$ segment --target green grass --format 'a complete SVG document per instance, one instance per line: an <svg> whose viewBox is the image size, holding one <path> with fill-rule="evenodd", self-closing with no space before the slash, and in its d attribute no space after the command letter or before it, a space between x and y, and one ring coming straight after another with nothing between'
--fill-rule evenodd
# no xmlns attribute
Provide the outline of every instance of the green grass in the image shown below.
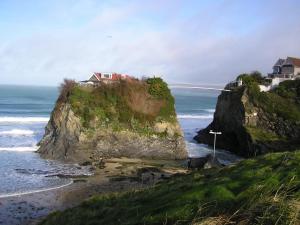
<svg viewBox="0 0 300 225"><path fill-rule="evenodd" d="M258 83L253 82L247 85L248 89L248 93L254 105L262 108L265 112L269 114L269 119L272 120L272 117L280 117L291 122L300 122L300 80L296 80L294 81L287 81L280 83L280 85L271 92L260 92L258 87Z"/></svg>
<svg viewBox="0 0 300 225"><path fill-rule="evenodd" d="M202 221L210 217L220 217L235 225L243 220L245 224L264 224L269 225L278 224L299 224L299 214L295 214L294 203L300 201L300 164L300 151L295 152L273 153L253 159L243 161L236 165L219 170L208 170L193 172L188 175L183 175L175 177L154 187L139 191L94 196L77 207L61 212L56 212L47 217L41 224L46 225L84 225L102 224L109 225L172 224L191 224Z"/></svg>
<svg viewBox="0 0 300 225"><path fill-rule="evenodd" d="M247 126L246 128L248 133L250 134L253 140L264 141L281 141L286 140L285 138L281 137L274 133L269 132L257 127L251 127Z"/></svg>
<svg viewBox="0 0 300 225"><path fill-rule="evenodd" d="M243 83L248 89L248 93L252 103L256 106L262 108L265 112L269 114L269 119L275 116L279 116L285 120L288 120L292 122L300 122L300 80L290 80L280 83L278 87L273 90L269 92L260 92L258 85L265 82L261 76L259 72L255 72L251 74L242 74L237 77L237 81L240 77L243 81Z"/></svg>

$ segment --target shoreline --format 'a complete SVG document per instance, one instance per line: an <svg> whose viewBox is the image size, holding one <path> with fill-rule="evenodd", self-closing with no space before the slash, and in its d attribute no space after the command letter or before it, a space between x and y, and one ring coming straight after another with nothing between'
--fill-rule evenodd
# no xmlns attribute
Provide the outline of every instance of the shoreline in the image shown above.
<svg viewBox="0 0 300 225"><path fill-rule="evenodd" d="M17 195L0 198L0 225L4 224L17 225L33 225L38 223L49 214L55 211L62 210L75 206L94 195L101 194L107 194L111 193L142 189L153 185L176 174L183 174L188 172L179 161L148 160L121 158L116 159L110 159L106 161L105 168L101 169L96 169L94 175L88 177L72 179L72 183L59 188L51 188L47 190L21 195Z"/></svg>
<svg viewBox="0 0 300 225"><path fill-rule="evenodd" d="M30 191L18 193L6 194L4 194L0 195L0 199L14 197L20 197L26 195L38 193L49 191L50 191L63 188L73 184L74 182L72 178L71 181L69 183L55 187L41 189Z"/></svg>

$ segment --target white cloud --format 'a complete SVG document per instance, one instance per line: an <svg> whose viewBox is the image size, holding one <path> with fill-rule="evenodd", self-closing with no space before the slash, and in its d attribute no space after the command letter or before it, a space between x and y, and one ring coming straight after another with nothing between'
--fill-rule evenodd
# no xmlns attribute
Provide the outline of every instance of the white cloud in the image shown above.
<svg viewBox="0 0 300 225"><path fill-rule="evenodd" d="M204 8L194 15L189 17L180 17L180 5L177 1L173 6L163 4L159 6L159 16L164 15L164 18L149 18L149 14L155 16L155 4L114 4L99 8L91 0L87 5L80 1L65 14L60 11L56 12L56 15L71 21L88 16L79 9L85 9L91 11L91 16L86 22L74 27L52 28L42 33L34 32L29 36L10 41L0 46L0 83L37 84L57 84L65 77L75 78L79 80L87 78L92 71L117 71L142 76L140 75L162 74L169 82L218 83L224 83L233 78L239 73L254 70L270 71L272 65L277 58L289 55L300 56L300 28L297 24L300 18L297 14L290 18L272 14L272 8L266 15L270 17L256 26L239 32L237 26L247 26L247 20L240 24L236 21L228 22L227 18L232 12L229 5L217 14L209 14L207 10L220 9L222 5L212 5L218 8ZM291 7L284 8L284 12L296 11ZM19 79L13 79L17 74Z"/></svg>

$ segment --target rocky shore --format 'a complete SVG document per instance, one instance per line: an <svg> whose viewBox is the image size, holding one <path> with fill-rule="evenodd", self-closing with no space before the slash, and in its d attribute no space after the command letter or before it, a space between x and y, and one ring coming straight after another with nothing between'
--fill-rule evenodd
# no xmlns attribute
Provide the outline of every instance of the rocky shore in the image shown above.
<svg viewBox="0 0 300 225"><path fill-rule="evenodd" d="M157 161L122 158L115 158L107 161L102 169L99 168L95 170L95 175L89 177L73 178L73 182L71 185L58 189L43 192L4 198L0 198L0 224L21 225L32 225L37 224L46 216L50 213L59 210L63 210L78 205L83 201L96 194L105 194L125 191L142 189L153 185L160 181L167 179L177 174L182 174L187 172L182 162L166 161Z"/></svg>

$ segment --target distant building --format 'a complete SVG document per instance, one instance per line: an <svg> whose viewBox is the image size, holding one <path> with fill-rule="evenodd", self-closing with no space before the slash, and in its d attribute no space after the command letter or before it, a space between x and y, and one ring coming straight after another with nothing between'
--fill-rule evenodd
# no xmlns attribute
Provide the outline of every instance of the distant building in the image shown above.
<svg viewBox="0 0 300 225"><path fill-rule="evenodd" d="M131 76L123 74L113 73L108 73L106 72L102 73L96 72L90 77L89 81L96 82L102 81L109 80L115 81L123 79L123 80L126 79L132 78Z"/></svg>
<svg viewBox="0 0 300 225"><path fill-rule="evenodd" d="M285 59L278 59L276 63L274 64L273 69L273 73L269 74L268 77L271 78L284 78L291 79L300 77L300 58L288 57Z"/></svg>
<svg viewBox="0 0 300 225"><path fill-rule="evenodd" d="M237 86L242 86L243 84L242 78L239 78L237 81Z"/></svg>
<svg viewBox="0 0 300 225"><path fill-rule="evenodd" d="M232 81L226 85L225 90L228 90L233 89L237 87L243 86L243 83L242 78L238 78L238 80Z"/></svg>
<svg viewBox="0 0 300 225"><path fill-rule="evenodd" d="M129 79L133 79L133 77L125 74L121 74L108 72L94 72L91 77L87 80L79 82L82 85L97 85L101 83L99 82L110 83L115 82L121 80Z"/></svg>
<svg viewBox="0 0 300 225"><path fill-rule="evenodd" d="M267 75L269 76L265 77L264 76L264 80L263 84L260 84L259 87L261 92L266 92L271 90L276 87L282 82L287 80L291 80L300 79L300 58L290 57L285 58L287 59L283 59L279 58L276 62L273 67L273 72ZM229 83L226 88L230 89L231 88L240 87L238 86L243 86L243 82L241 78L237 80Z"/></svg>

